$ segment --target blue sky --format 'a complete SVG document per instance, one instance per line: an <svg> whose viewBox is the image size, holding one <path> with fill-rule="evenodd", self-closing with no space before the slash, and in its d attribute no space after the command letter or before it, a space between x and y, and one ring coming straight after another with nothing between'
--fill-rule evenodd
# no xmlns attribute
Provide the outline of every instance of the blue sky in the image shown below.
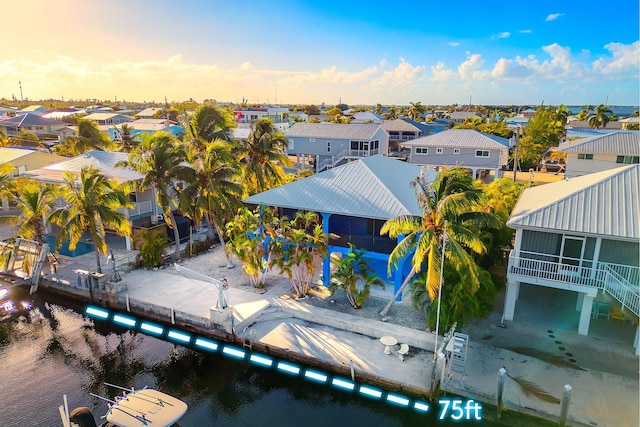
<svg viewBox="0 0 640 427"><path fill-rule="evenodd" d="M16 17L3 22L3 41L0 58L0 98L20 97L20 81L25 99L47 98L158 101L204 100L294 103L328 103L403 105L417 101L427 104L547 104L588 104L637 105L640 97L640 48L638 0L596 5L582 1L529 1L388 2L204 1L142 1L114 0L107 2L69 0L59 3L37 0L0 0L2 15Z"/></svg>

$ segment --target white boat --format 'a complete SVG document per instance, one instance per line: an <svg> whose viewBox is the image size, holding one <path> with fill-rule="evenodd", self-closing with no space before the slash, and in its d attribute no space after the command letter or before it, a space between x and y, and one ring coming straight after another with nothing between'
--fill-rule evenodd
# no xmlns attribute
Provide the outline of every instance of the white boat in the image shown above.
<svg viewBox="0 0 640 427"><path fill-rule="evenodd" d="M157 390L144 388L140 390L128 389L111 384L105 384L123 391L122 395L119 395L113 400L91 393L91 395L108 402L109 410L101 418L107 420L100 426L127 427L169 427L176 423L186 412L188 404L176 398ZM59 408L64 427L93 427L98 426L89 409L84 407L77 408L70 412L68 411L66 395L64 395L64 405Z"/></svg>

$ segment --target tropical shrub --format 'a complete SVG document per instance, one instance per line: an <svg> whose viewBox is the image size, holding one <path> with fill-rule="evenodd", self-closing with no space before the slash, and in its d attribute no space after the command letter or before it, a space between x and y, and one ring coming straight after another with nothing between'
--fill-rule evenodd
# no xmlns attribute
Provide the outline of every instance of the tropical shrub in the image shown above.
<svg viewBox="0 0 640 427"><path fill-rule="evenodd" d="M361 308L370 295L371 286L380 286L384 288L382 280L375 274L373 269L369 265L364 256L364 252L356 249L352 245L350 251L339 258L332 259L332 263L335 268L335 272L331 276L331 281L330 290L333 292L339 288L343 290L350 304L356 309Z"/></svg>
<svg viewBox="0 0 640 427"><path fill-rule="evenodd" d="M279 271L287 275L293 287L296 298L300 298L307 295L312 286L312 282L317 266L328 251L327 244L328 238L316 213L299 211L293 219L282 218L274 222L275 226L273 238L269 240L270 261L269 267L278 267Z"/></svg>
<svg viewBox="0 0 640 427"><path fill-rule="evenodd" d="M164 260L164 251L169 245L169 239L165 232L158 230L153 230L141 229L141 235L142 241L139 252L136 256L136 261L137 265L145 267L157 267L163 264Z"/></svg>

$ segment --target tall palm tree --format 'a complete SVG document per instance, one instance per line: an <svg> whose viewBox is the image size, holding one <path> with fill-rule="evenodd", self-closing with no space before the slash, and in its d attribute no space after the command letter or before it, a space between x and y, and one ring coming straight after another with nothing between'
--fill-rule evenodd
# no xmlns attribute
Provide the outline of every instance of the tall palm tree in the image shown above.
<svg viewBox="0 0 640 427"><path fill-rule="evenodd" d="M283 166L292 166L291 162L285 153L288 142L284 133L275 129L271 120L267 118L263 118L252 124L252 129L248 138L241 143L245 184L249 193L253 194L267 190L283 183L285 179L285 174Z"/></svg>
<svg viewBox="0 0 640 427"><path fill-rule="evenodd" d="M126 196L124 191L115 183L94 167L83 167L78 176L70 172L65 173L64 182L61 191L67 205L54 210L49 216L47 222L59 225L61 229L55 244L57 249L65 239L69 239L69 249L74 250L78 242L86 231L88 231L95 245L97 271L102 274L100 255L107 255L106 228L111 229L121 236L128 236L131 232L131 225L124 214L117 212L118 208L130 208L134 205Z"/></svg>
<svg viewBox="0 0 640 427"><path fill-rule="evenodd" d="M613 114L611 109L607 106L603 104L596 106L593 116L592 114L588 119L589 126L598 129L600 126L605 128L610 119L609 115Z"/></svg>
<svg viewBox="0 0 640 427"><path fill-rule="evenodd" d="M397 111L395 107L392 106L387 109L387 113L384 115L384 119L387 120L394 120L398 118Z"/></svg>
<svg viewBox="0 0 640 427"><path fill-rule="evenodd" d="M220 109L213 105L209 105L205 104L198 107L195 111L189 118L186 126L188 137L192 139L192 143L201 144L205 142L209 142L216 138L220 139L229 140L229 135L231 128L235 126L232 118L229 113ZM199 148L203 148L201 145Z"/></svg>
<svg viewBox="0 0 640 427"><path fill-rule="evenodd" d="M192 152L190 162L195 171L195 178L187 188L184 193L190 201L194 201L194 220L197 226L203 217L207 219L208 237L213 240L213 225L217 231L218 237L223 248L227 259L227 267L232 268L233 264L228 254L224 239L224 229L219 225L225 220L231 218L242 204L241 199L243 188L237 179L241 172L239 164L235 158L232 148L226 140L216 139L206 143L204 153Z"/></svg>
<svg viewBox="0 0 640 427"><path fill-rule="evenodd" d="M164 132L158 132L152 135L145 135L142 140L139 149L129 154L128 160L118 165L131 167L144 176L140 184L141 188L153 188L156 193L156 201L162 210L168 226L173 229L175 246L174 259L180 259L180 238L172 208L172 204L178 205L176 189L178 184L182 182L191 182L195 172L187 163L187 154L184 148L180 146L172 136Z"/></svg>
<svg viewBox="0 0 640 427"><path fill-rule="evenodd" d="M395 238L401 235L405 236L389 256L389 269L398 266L400 261L413 252L411 272L396 295L380 313L385 316L393 302L415 273L420 271L426 265L426 281L425 286L431 300L435 300L440 286L440 279L443 236L446 228L446 237L448 241L445 251L446 260L454 266L469 287L470 292L476 292L478 285L478 268L469 252L481 254L485 251L485 245L474 231L473 224L481 226L499 226L499 220L491 213L474 211L481 199L481 191L473 185L473 181L469 174L459 168L444 168L431 183L422 174L412 182L422 214L421 216L398 216L387 221L381 229L380 233Z"/></svg>
<svg viewBox="0 0 640 427"><path fill-rule="evenodd" d="M32 181L25 181L19 186L18 195L13 199L21 215L12 217L11 223L18 227L17 233L19 236L29 240L34 240L44 244L45 226L45 222L49 215L55 210L54 203L57 199L58 195L56 190L53 186Z"/></svg>

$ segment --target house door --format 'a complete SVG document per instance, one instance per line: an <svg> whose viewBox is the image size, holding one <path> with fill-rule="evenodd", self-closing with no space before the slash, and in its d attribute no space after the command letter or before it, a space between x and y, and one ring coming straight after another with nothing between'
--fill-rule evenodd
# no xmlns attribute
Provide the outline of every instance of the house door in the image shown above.
<svg viewBox="0 0 640 427"><path fill-rule="evenodd" d="M564 269L573 271L579 274L581 273L583 261L585 245L585 237L571 236L564 235L563 238L561 250L560 263L564 266L568 266Z"/></svg>

